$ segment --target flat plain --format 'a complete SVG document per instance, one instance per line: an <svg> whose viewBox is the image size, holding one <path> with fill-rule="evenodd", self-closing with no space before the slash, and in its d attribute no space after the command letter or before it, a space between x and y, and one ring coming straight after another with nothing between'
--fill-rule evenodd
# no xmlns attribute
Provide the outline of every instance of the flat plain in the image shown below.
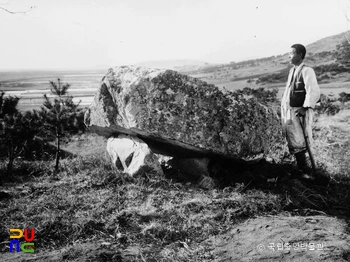
<svg viewBox="0 0 350 262"><path fill-rule="evenodd" d="M70 84L69 94L73 96L76 103L80 101L80 106L84 107L89 105L92 101L94 95L104 74L108 68L104 71L96 71L22 71L0 72L0 91L4 91L6 95L16 96L21 98L18 105L18 110L23 111L40 108L44 100L42 95L47 93L50 98L50 85L49 81L57 82L58 77L63 83Z"/></svg>
<svg viewBox="0 0 350 262"><path fill-rule="evenodd" d="M90 71L79 70L73 71L22 71L0 72L0 92L3 91L7 95L16 96L21 98L18 105L18 110L23 111L35 109L39 109L43 102L43 94L47 94L50 98L50 81L56 82L59 77L61 82L70 84L69 94L74 97L74 102L80 102L80 107L88 107L92 102L95 94L100 85L102 79L108 68L106 70ZM285 83L258 84L254 81L248 81L252 79L250 70L240 69L232 72L241 76L238 80L232 78L232 74L215 77L215 73L202 74L194 72L181 72L198 78L209 83L213 84L222 89L224 88L228 90L233 91L247 87L252 88L257 88L262 87L268 90L274 89L278 89L277 97L281 98L285 87ZM336 79L319 83L322 93L328 96L337 97L340 92L349 92L350 88L350 79L346 73L342 75L338 75Z"/></svg>

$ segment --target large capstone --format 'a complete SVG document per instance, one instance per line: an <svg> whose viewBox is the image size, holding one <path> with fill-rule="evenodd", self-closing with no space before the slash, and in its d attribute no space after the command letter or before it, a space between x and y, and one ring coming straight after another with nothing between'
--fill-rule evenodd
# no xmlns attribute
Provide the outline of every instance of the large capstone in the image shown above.
<svg viewBox="0 0 350 262"><path fill-rule="evenodd" d="M99 134L108 137L125 134L140 138L156 153L184 158L188 157L229 158L241 158L245 159L259 155L268 156L274 156L277 149L281 148L283 143L279 118L274 110L260 103L254 98L246 97L227 91L222 91L213 85L192 77L170 70L151 69L138 67L121 66L109 70L103 79L92 104L85 115L85 124Z"/></svg>

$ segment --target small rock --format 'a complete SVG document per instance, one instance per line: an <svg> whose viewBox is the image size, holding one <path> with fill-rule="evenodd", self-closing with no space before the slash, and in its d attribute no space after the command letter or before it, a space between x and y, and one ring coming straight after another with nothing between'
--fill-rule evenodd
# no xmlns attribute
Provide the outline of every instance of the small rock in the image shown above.
<svg viewBox="0 0 350 262"><path fill-rule="evenodd" d="M199 182L198 184L201 188L206 189L210 189L208 190L215 188L215 182L212 178L207 176L203 176L203 177Z"/></svg>

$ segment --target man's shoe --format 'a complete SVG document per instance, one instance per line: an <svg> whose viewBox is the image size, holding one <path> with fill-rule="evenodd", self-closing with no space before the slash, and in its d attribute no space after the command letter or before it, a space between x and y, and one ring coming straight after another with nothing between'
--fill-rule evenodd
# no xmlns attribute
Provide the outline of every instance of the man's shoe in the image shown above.
<svg viewBox="0 0 350 262"><path fill-rule="evenodd" d="M315 179L316 178L312 175L311 174L313 173L304 172L301 170L297 169L293 172L292 177L296 179L300 179L306 181L314 181Z"/></svg>
<svg viewBox="0 0 350 262"><path fill-rule="evenodd" d="M308 175L311 174L312 174L312 169L307 160L306 153L306 151L302 151L295 154L295 156L297 163L298 169L302 172Z"/></svg>

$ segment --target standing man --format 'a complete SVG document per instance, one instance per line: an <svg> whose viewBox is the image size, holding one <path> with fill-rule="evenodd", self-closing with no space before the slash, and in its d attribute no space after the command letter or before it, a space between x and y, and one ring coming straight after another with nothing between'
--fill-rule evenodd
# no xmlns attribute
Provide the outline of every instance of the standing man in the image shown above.
<svg viewBox="0 0 350 262"><path fill-rule="evenodd" d="M313 69L305 65L303 61L306 54L306 48L300 44L293 44L289 54L290 63L294 66L290 70L286 87L281 103L281 115L283 132L286 137L290 153L295 155L297 163L298 169L302 171L305 177L309 175L311 170L306 159L306 145L302 127L298 118L301 117L304 124L304 128L308 135L310 143L312 143L312 130L311 126L313 122L313 109L320 97L320 92L315 73Z"/></svg>

